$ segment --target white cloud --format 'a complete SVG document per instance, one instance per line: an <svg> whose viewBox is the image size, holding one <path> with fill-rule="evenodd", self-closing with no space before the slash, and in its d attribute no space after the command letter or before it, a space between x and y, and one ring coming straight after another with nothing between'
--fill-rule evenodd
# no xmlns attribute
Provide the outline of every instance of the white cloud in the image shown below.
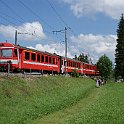
<svg viewBox="0 0 124 124"><path fill-rule="evenodd" d="M71 38L72 43L67 46L69 46L68 49L68 56L69 58L73 58L75 54L76 55L79 56L79 54L84 53L84 54L88 54L91 59L92 59L93 63L96 63L99 58L100 57L105 54L114 62L114 57L116 42L116 36L114 35L104 35L106 36L101 35L85 34L81 34L77 37L73 36ZM46 45L40 44L36 44L34 48L41 51L46 51L52 53L57 53L58 55L65 56L65 48L63 43L63 45L59 43L53 43L49 44L44 44ZM31 46L30 48L32 48Z"/></svg>
<svg viewBox="0 0 124 124"><path fill-rule="evenodd" d="M77 48L78 49L82 49L82 52L83 50L86 54L87 53L92 56L93 54L95 61L97 61L97 57L98 59L101 55L105 54L108 55L109 58L113 61L114 61L114 56L116 44L116 36L114 35L104 35L106 36L101 35L85 34L87 35L81 34L80 35L76 37L72 36L71 38L73 43L78 44L77 46L75 45Z"/></svg>
<svg viewBox="0 0 124 124"><path fill-rule="evenodd" d="M40 51L46 51L50 53L55 53L62 56L65 56L65 50L64 45L57 43L54 43L50 44L46 44L44 45L40 44L36 44L35 47L29 46L28 48L36 49ZM73 58L74 56L73 57L73 52L72 51L68 51L68 56L69 58Z"/></svg>
<svg viewBox="0 0 124 124"><path fill-rule="evenodd" d="M121 13L124 13L124 1L122 0L62 0L62 1L70 6L70 8L77 17L92 15L96 14L97 13L102 13L106 14L106 15L111 17L115 19L118 19L120 17Z"/></svg>
<svg viewBox="0 0 124 124"><path fill-rule="evenodd" d="M14 39L15 35L15 32L16 30L21 33L27 33L25 34L18 34L18 39L21 40L29 41L34 40L40 40L46 37L43 31L42 25L38 22L33 22L31 23L25 23L19 26L15 26L7 25L8 26L4 25L0 25L0 32L3 36Z"/></svg>

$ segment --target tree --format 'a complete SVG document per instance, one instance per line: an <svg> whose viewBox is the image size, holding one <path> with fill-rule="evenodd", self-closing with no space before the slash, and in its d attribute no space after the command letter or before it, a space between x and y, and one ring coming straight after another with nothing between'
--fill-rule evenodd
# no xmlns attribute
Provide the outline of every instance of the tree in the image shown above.
<svg viewBox="0 0 124 124"><path fill-rule="evenodd" d="M76 54L74 57L75 60L78 60L78 58Z"/></svg>
<svg viewBox="0 0 124 124"><path fill-rule="evenodd" d="M88 56L89 55L84 55L83 53L78 56L78 57L75 55L74 59L78 60L82 62L89 63Z"/></svg>
<svg viewBox="0 0 124 124"><path fill-rule="evenodd" d="M124 81L124 20L123 13L120 19L120 21L118 25L117 34L117 43L115 53L115 79L122 78Z"/></svg>
<svg viewBox="0 0 124 124"><path fill-rule="evenodd" d="M106 80L110 78L112 74L112 63L109 58L105 55L104 55L100 57L97 63L97 67L99 70L101 78L102 77Z"/></svg>

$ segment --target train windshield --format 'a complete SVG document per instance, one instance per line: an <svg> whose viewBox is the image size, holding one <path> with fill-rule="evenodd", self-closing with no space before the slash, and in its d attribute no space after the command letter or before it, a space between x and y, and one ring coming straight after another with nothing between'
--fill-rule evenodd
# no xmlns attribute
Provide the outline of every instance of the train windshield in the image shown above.
<svg viewBox="0 0 124 124"><path fill-rule="evenodd" d="M0 52L0 57L12 57L12 49L1 49Z"/></svg>

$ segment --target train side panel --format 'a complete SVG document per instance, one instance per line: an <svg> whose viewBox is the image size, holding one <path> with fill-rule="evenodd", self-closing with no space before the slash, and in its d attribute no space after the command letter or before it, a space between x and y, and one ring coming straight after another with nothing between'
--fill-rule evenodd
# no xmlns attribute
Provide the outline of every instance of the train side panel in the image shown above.
<svg viewBox="0 0 124 124"><path fill-rule="evenodd" d="M38 52L26 50L22 50L21 55L21 69L37 70L39 70L43 71L44 70L49 71L53 72L51 71L59 73L60 71L60 59L59 57L54 55L50 55L45 53Z"/></svg>

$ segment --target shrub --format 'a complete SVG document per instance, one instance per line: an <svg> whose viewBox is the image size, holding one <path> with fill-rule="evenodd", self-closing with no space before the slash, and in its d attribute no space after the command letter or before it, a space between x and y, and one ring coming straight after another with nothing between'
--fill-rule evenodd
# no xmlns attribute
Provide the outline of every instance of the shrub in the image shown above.
<svg viewBox="0 0 124 124"><path fill-rule="evenodd" d="M71 74L72 77L74 77L78 78L79 76L79 72L78 74L76 69L73 69L72 73Z"/></svg>

